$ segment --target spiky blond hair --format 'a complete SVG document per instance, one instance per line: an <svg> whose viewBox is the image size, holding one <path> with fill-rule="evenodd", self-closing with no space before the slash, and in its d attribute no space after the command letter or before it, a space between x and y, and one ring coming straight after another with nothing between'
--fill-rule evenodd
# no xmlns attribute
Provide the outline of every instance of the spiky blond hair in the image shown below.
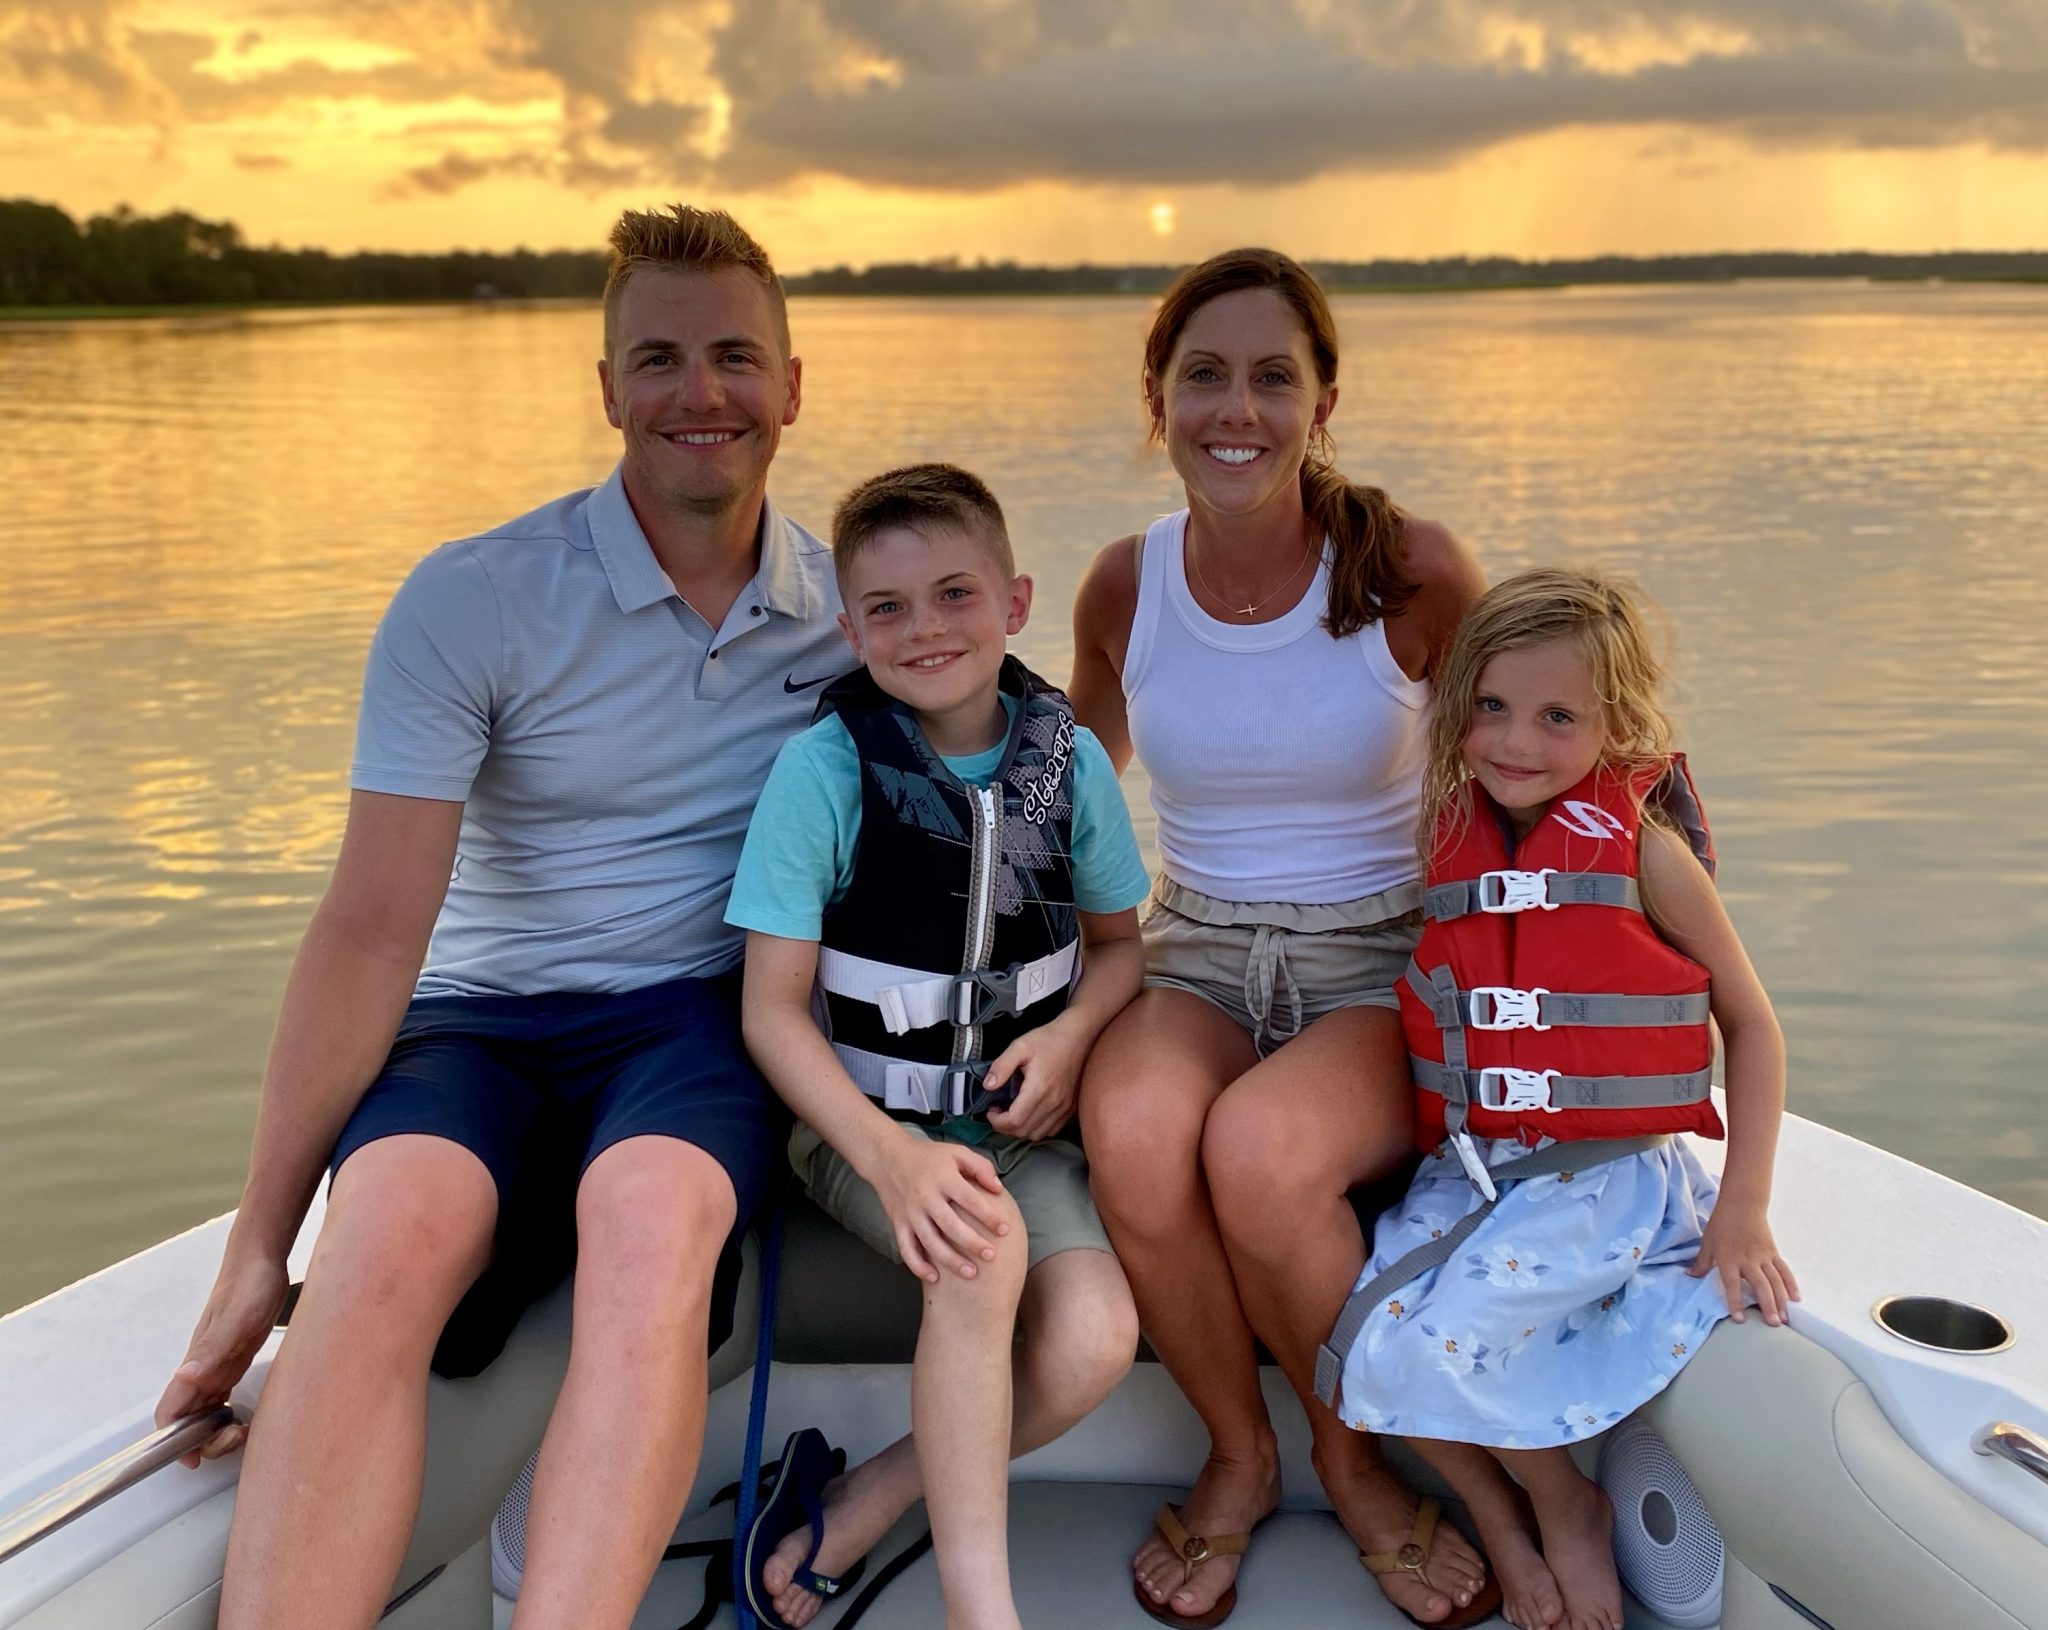
<svg viewBox="0 0 2048 1630"><path fill-rule="evenodd" d="M784 288L766 250L726 211L673 203L661 209L623 212L609 236L610 254L603 302L605 355L612 356L616 341L616 314L622 292L633 276L642 271L657 270L709 273L736 268L754 277L767 290L783 355L789 356L790 341Z"/></svg>
<svg viewBox="0 0 2048 1630"><path fill-rule="evenodd" d="M1486 592L1464 617L1436 683L1419 829L1423 853L1428 857L1444 814L1466 809L1461 796L1470 777L1463 754L1480 680L1490 660L1503 653L1567 640L1583 658L1602 706L1604 734L1600 763L1625 773L1662 764L1672 750L1673 728L1658 696L1665 676L1646 620L1647 601L1633 582L1580 569L1540 568L1509 577ZM1458 819L1444 837L1454 843L1463 824Z"/></svg>

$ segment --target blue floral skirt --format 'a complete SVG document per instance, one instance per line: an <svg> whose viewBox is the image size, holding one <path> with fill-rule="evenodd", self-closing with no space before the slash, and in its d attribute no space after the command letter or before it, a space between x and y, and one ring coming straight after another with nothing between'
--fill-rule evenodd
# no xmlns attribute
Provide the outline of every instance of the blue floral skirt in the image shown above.
<svg viewBox="0 0 2048 1630"><path fill-rule="evenodd" d="M1717 1273L1696 1280L1688 1274L1718 1188L1681 1136L1652 1150L1574 1172L1517 1181L1448 1262L1395 1291L1372 1311L1345 1359L1337 1413L1353 1428L1504 1448L1548 1448L1587 1438L1611 1426L1666 1386L1728 1310ZM1360 1287L1418 1245L1442 1235L1482 1203L1455 1156L1443 1152L1427 1157L1403 1202L1380 1218ZM1514 1141L1477 1139L1479 1156L1492 1168L1531 1152Z"/></svg>

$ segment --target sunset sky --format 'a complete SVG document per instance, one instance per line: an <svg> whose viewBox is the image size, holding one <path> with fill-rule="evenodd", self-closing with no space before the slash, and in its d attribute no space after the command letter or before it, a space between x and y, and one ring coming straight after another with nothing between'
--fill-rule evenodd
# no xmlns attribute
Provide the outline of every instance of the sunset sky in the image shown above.
<svg viewBox="0 0 2048 1630"><path fill-rule="evenodd" d="M201 0L0 0L0 195L47 199L80 216L121 203L235 219L253 241L335 248L595 247L620 206L682 197L732 207L789 269L953 254L1044 261L1186 260L1238 241L1267 240L1306 257L1655 253L1732 248L2048 248L2048 0Z"/></svg>

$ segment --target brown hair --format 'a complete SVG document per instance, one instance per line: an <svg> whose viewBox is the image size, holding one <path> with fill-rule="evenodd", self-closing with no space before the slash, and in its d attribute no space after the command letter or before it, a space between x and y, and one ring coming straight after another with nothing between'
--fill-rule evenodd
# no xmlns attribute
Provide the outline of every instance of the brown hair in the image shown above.
<svg viewBox="0 0 2048 1630"><path fill-rule="evenodd" d="M1464 746L1480 681L1488 662L1501 653L1567 640L1582 657L1602 706L1603 743L1599 762L1624 773L1663 764L1672 751L1673 729L1658 696L1665 675L1644 615L1647 602L1629 580L1564 568L1538 568L1494 584L1466 613L1435 682L1420 825L1423 854L1430 855L1440 819L1446 811L1462 809L1461 796L1470 775L1464 763ZM1463 826L1458 821L1444 835L1453 843Z"/></svg>
<svg viewBox="0 0 2048 1630"><path fill-rule="evenodd" d="M1403 513L1381 488L1352 483L1334 467L1334 445L1325 426L1311 435L1300 473L1302 500L1312 527L1329 538L1331 561L1325 626L1334 637L1343 637L1401 610L1420 586L1403 573ZM1144 381L1149 413L1153 388L1163 388L1172 354L1189 320L1200 307L1222 295L1246 289L1271 289L1289 304L1308 339L1319 384L1325 388L1336 382L1338 361L1337 329L1325 294L1305 268L1286 255L1261 247L1223 252L1178 274L1163 296L1148 333L1144 354ZM1164 439L1164 424L1156 415L1151 426L1154 439Z"/></svg>
<svg viewBox="0 0 2048 1630"><path fill-rule="evenodd" d="M726 211L673 203L662 210L623 212L609 235L610 253L603 299L605 352L609 358L616 342L616 313L622 291L636 273L652 269L707 274L734 268L752 275L767 291L784 357L791 351L784 289L766 250Z"/></svg>
<svg viewBox="0 0 2048 1630"><path fill-rule="evenodd" d="M858 484L838 504L831 523L834 566L844 592L847 567L885 531L906 528L928 536L933 529L959 531L985 544L999 563L1006 581L1015 575L1014 557L1001 508L987 485L967 470L945 463L923 463L892 469Z"/></svg>

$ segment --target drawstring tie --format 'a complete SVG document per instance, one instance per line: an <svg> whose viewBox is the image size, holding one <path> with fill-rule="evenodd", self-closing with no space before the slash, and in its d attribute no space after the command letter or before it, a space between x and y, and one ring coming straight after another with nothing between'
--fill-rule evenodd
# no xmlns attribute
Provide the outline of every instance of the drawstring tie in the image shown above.
<svg viewBox="0 0 2048 1630"><path fill-rule="evenodd" d="M1254 1046L1261 1057L1267 1056L1302 1031L1303 1007L1301 992L1287 960L1287 930L1270 924L1257 924L1248 961L1245 989L1246 1006L1255 1023ZM1275 997L1283 987L1290 1018L1284 1031L1275 1022Z"/></svg>

